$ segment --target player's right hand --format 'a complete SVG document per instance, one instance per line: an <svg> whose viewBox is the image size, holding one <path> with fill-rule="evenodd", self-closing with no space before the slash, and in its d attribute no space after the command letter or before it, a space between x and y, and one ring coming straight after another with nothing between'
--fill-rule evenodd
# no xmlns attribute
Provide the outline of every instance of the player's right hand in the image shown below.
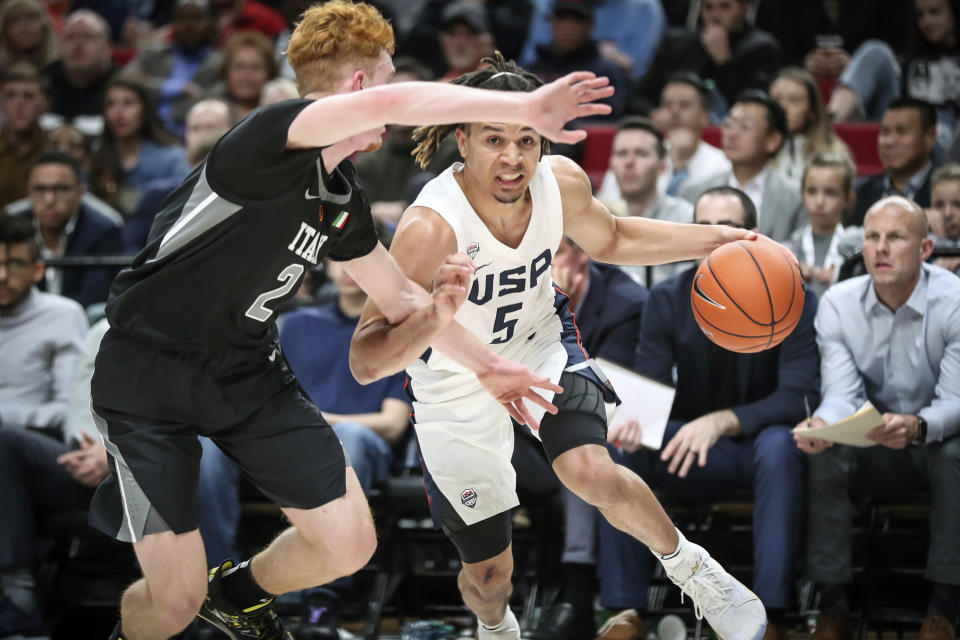
<svg viewBox="0 0 960 640"><path fill-rule="evenodd" d="M525 398L542 407L550 414L557 414L557 407L536 392L534 388L546 389L561 394L564 388L551 382L549 378L536 375L527 366L500 357L497 362L486 371L477 375L482 386L506 408L512 419L521 424L526 424L533 429L539 429L539 424L530 413L523 402Z"/></svg>
<svg viewBox="0 0 960 640"><path fill-rule="evenodd" d="M475 268L471 259L464 253L448 255L438 269L433 281L432 294L434 307L439 318L446 323L450 322L465 300L470 286L471 276Z"/></svg>

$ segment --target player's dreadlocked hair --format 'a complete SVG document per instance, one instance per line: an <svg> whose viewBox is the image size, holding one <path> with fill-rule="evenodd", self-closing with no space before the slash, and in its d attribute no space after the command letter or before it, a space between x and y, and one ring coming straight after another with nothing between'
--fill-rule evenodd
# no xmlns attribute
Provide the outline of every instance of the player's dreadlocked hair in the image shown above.
<svg viewBox="0 0 960 640"><path fill-rule="evenodd" d="M513 61L507 61L500 51L495 51L493 55L481 61L488 66L473 72L462 75L454 79L450 83L471 87L503 91L530 92L545 84L536 75L520 67ZM426 168L444 138L463 124L449 124L444 125L421 126L414 131L413 138L418 143L412 153L421 168ZM549 141L541 136L541 155L549 153Z"/></svg>

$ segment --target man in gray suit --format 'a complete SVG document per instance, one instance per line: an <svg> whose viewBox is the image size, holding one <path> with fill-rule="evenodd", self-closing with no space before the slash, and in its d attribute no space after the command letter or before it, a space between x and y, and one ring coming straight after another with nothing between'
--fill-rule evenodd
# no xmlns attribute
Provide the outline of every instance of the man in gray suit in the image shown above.
<svg viewBox="0 0 960 640"><path fill-rule="evenodd" d="M706 189L718 186L731 186L747 192L759 212L758 231L780 242L787 240L793 232L804 224L803 206L800 189L770 167L770 160L775 157L787 133L786 116L781 106L760 90L748 90L739 94L722 126L722 146L725 154L732 164L732 170L695 183L688 183L680 190L680 196L693 204Z"/></svg>

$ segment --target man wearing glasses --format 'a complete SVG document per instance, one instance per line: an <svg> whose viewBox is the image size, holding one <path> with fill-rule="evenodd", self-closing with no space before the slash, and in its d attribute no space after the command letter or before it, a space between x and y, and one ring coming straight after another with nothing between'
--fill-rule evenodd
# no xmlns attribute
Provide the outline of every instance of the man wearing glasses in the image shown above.
<svg viewBox="0 0 960 640"><path fill-rule="evenodd" d="M3 214L0 218L0 385L0 595L0 631L5 635L44 635L34 590L32 564L36 554L36 513L83 507L89 500L90 490L73 481L68 473L56 463L57 457L68 450L60 441L28 429L32 428L52 432L59 428L65 416L73 375L87 327L84 311L73 301L36 290L36 284L42 280L44 268L29 219Z"/></svg>
<svg viewBox="0 0 960 640"><path fill-rule="evenodd" d="M799 186L789 181L773 168L770 164L785 139L787 131L786 116L781 106L761 90L748 90L739 94L722 126L722 149L733 166L730 170L698 182L685 184L679 195L694 204L701 194L712 187L727 186L743 190L750 198L758 213L758 231L780 242L787 240L794 231L805 223L802 200Z"/></svg>
<svg viewBox="0 0 960 640"><path fill-rule="evenodd" d="M76 160L65 154L57 152L45 152L33 163L28 180L30 206L29 214L33 219L42 257L116 255L122 252L122 228L114 221L81 200L85 190L80 178L80 171ZM116 270L108 267L76 267L68 269L47 269L42 286L48 292L60 294L73 299L85 307L106 301L110 284Z"/></svg>

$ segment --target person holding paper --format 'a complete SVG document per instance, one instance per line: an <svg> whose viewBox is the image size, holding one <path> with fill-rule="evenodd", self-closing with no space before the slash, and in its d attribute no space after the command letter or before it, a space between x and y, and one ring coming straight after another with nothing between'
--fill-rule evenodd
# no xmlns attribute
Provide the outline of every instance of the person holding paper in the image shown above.
<svg viewBox="0 0 960 640"><path fill-rule="evenodd" d="M808 454L809 525L806 552L808 577L820 586L822 611L815 639L848 639L852 633L845 587L852 579L851 489L862 487L875 497L899 497L927 487L931 494L930 546L925 576L933 587L920 639L954 639L957 621L960 578L960 512L955 501L960 489L960 278L926 262L932 251L926 216L917 204L898 195L876 201L865 216L863 255L868 274L836 284L825 293L815 323L821 358L823 400L811 419L799 422L799 429L824 426L850 416L868 399L883 415L883 423L866 434L880 446L861 448L832 444L824 440L795 436L797 446Z"/></svg>
<svg viewBox="0 0 960 640"><path fill-rule="evenodd" d="M735 491L752 491L754 499L755 590L767 609L769 621L765 638L786 638L782 614L790 606L795 562L801 546L804 511L804 460L793 444L789 427L804 415L804 396L815 406L818 400L818 360L813 323L817 307L816 296L807 289L803 313L795 330L779 347L751 355L729 352L711 343L697 326L690 305L690 292L696 266L654 287L645 309L635 370L654 379L676 384L676 394L660 452L639 448L639 434L628 429L610 428L610 440L619 440L619 449L609 446L613 459L631 468L666 497L723 496ZM602 605L613 610L645 607L650 554L638 543L601 521L599 532L599 559ZM756 226L756 209L747 195L733 187L713 187L699 197L693 215L697 224L726 224L748 229Z"/></svg>

